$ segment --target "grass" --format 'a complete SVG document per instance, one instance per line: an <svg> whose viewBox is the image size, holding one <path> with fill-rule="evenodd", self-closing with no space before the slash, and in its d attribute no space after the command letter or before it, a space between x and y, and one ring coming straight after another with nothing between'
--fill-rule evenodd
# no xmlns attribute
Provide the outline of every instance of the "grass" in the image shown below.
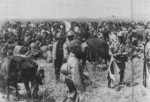
<svg viewBox="0 0 150 102"><path fill-rule="evenodd" d="M132 86L129 87L125 85L126 86L122 87L120 91L116 91L115 89L111 89L107 88L107 71L100 71L97 67L93 72L93 66L87 63L88 68L88 72L89 76L92 81L92 85L91 85L86 88L86 92L84 93L85 101L83 102L133 102L148 102L150 94L150 91L149 91L143 87L142 82L142 72L143 64L142 60L135 59L133 65L133 67L135 70L134 78L135 80L138 84L134 86L133 87L133 92L132 90ZM46 83L42 86L40 86L39 94L39 98L34 102L62 102L62 101L65 97L67 94L67 89L65 85L65 84L62 83L56 84L55 81L54 69L51 63L47 63L43 60L39 60L38 63L39 63L39 67L44 68L45 72L45 81ZM131 83L132 79L131 78L131 63L130 61L126 63L125 75L125 79L124 79L126 83ZM25 98L24 100L17 102L26 102ZM24 92L26 93L25 89Z"/></svg>

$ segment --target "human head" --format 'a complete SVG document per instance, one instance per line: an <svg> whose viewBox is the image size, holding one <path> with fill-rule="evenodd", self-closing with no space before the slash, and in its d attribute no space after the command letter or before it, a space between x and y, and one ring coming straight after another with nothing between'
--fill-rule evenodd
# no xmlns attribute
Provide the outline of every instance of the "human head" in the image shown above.
<svg viewBox="0 0 150 102"><path fill-rule="evenodd" d="M118 41L121 43L125 42L124 41L124 37L122 32L119 32L117 36L118 36Z"/></svg>
<svg viewBox="0 0 150 102"><path fill-rule="evenodd" d="M21 46L22 44L21 40L17 39L17 45Z"/></svg>
<svg viewBox="0 0 150 102"><path fill-rule="evenodd" d="M58 32L56 35L56 39L57 41L61 41L63 37L61 32Z"/></svg>
<svg viewBox="0 0 150 102"><path fill-rule="evenodd" d="M82 53L81 46L80 46L78 41L76 40L74 40L70 42L70 52L74 54L78 59L81 59L82 57Z"/></svg>
<svg viewBox="0 0 150 102"><path fill-rule="evenodd" d="M147 40L150 41L150 32L148 32Z"/></svg>
<svg viewBox="0 0 150 102"><path fill-rule="evenodd" d="M74 39L75 33L73 31L69 31L66 36L70 42L71 41Z"/></svg>
<svg viewBox="0 0 150 102"><path fill-rule="evenodd" d="M38 40L35 41L35 42L38 47L40 45L40 41Z"/></svg>

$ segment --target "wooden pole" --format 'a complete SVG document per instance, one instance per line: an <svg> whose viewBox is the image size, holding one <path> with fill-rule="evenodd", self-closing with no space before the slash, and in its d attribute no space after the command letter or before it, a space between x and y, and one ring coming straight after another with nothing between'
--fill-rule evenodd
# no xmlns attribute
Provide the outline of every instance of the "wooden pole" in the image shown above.
<svg viewBox="0 0 150 102"><path fill-rule="evenodd" d="M147 40L144 45L144 58L143 65L144 63L143 68L143 84L145 88L146 86L146 58L145 49L147 42Z"/></svg>
<svg viewBox="0 0 150 102"><path fill-rule="evenodd" d="M131 61L131 67L132 79L132 101L133 99L133 93L134 95L133 91L134 93L133 88L133 80L134 82L133 75L133 44L131 44L132 48L131 46L132 50L132 54ZM131 23L133 20L133 0L131 0ZM131 33L132 33L132 32L131 31Z"/></svg>

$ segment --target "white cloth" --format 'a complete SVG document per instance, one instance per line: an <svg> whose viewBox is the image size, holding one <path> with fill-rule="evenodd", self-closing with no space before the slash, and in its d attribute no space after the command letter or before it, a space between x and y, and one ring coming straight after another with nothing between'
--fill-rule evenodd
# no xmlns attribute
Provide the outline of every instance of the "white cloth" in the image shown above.
<svg viewBox="0 0 150 102"><path fill-rule="evenodd" d="M150 63L147 63L146 66L146 87L149 88L150 88L150 70L149 72Z"/></svg>
<svg viewBox="0 0 150 102"><path fill-rule="evenodd" d="M71 28L71 23L67 21L63 21L65 22L66 31L69 31Z"/></svg>
<svg viewBox="0 0 150 102"><path fill-rule="evenodd" d="M69 56L70 51L69 50L69 41L67 40L63 45L63 50L64 58L67 60Z"/></svg>
<svg viewBox="0 0 150 102"><path fill-rule="evenodd" d="M21 54L21 49L24 47L22 46L16 45L13 52L13 55Z"/></svg>
<svg viewBox="0 0 150 102"><path fill-rule="evenodd" d="M81 47L82 45L81 49L83 53L85 49L87 46L88 46L86 42L85 42L83 43L82 43Z"/></svg>
<svg viewBox="0 0 150 102"><path fill-rule="evenodd" d="M78 33L79 33L79 27L76 26L74 29L75 32Z"/></svg>
<svg viewBox="0 0 150 102"><path fill-rule="evenodd" d="M150 40L146 45L145 50L146 56L150 58Z"/></svg>
<svg viewBox="0 0 150 102"><path fill-rule="evenodd" d="M110 62L108 69L109 74L110 78L115 82L113 83L118 83L119 82L119 78L118 78L120 70L117 64L116 63L114 58L112 54ZM114 72L114 75L111 71L111 67L113 67ZM113 63L113 66L112 65Z"/></svg>

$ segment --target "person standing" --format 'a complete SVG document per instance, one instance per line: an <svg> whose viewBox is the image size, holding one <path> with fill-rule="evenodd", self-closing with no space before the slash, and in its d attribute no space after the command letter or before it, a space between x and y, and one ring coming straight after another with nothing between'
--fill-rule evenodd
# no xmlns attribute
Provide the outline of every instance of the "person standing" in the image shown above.
<svg viewBox="0 0 150 102"><path fill-rule="evenodd" d="M124 37L122 32L119 32L118 35L118 43L115 47L111 47L111 52L113 55L115 59L115 61L118 66L118 67L120 70L119 75L120 73L120 78L119 83L120 85L123 84L124 76L125 66L126 68L125 63L128 59L127 55L129 54L129 51L126 44ZM110 87L110 83L108 83L108 87ZM109 80L109 75L108 78Z"/></svg>
<svg viewBox="0 0 150 102"><path fill-rule="evenodd" d="M145 52L145 56L147 61L146 65L147 64L149 71L150 69L150 62L149 64L150 60L150 30L148 31L147 32L148 36L147 34L147 40L146 38L147 42L146 40Z"/></svg>
<svg viewBox="0 0 150 102"><path fill-rule="evenodd" d="M70 95L72 100L70 101L77 102L81 102L81 101L83 98L83 94L85 91L84 75L83 71L83 67L80 61L82 55L81 46L80 47L77 40L74 40L70 42L70 54L67 61L66 65L64 64L61 69L62 74L65 75L65 79L64 77L65 81L63 82L65 82L69 90L69 95ZM65 70L66 69L68 70ZM74 95L75 94L77 95Z"/></svg>
<svg viewBox="0 0 150 102"><path fill-rule="evenodd" d="M59 82L60 80L60 70L61 66L63 63L63 38L61 33L59 33L61 32L57 33L56 37L56 41L53 45L52 55L53 57L53 61L55 72L56 82Z"/></svg>
<svg viewBox="0 0 150 102"><path fill-rule="evenodd" d="M75 33L73 31L69 31L66 36L66 41L63 46L63 50L64 58L64 62L66 62L69 56L70 52L70 42L74 40L75 36Z"/></svg>
<svg viewBox="0 0 150 102"><path fill-rule="evenodd" d="M147 29L147 38L145 44L146 44L145 47L145 53L144 57L145 55L145 60L147 60L143 63L146 64L145 68L146 66L145 71L143 70L144 77L143 80L145 81L143 81L145 85L143 86L147 86L145 87L150 88L150 76L149 78L150 72L150 30L148 31Z"/></svg>

